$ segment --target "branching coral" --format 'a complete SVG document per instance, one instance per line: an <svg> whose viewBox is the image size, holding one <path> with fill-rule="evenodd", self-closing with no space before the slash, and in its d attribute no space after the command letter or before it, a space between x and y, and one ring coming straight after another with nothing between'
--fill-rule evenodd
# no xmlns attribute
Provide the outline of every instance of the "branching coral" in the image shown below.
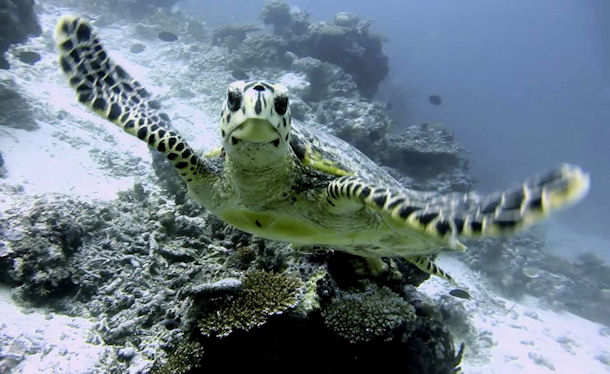
<svg viewBox="0 0 610 374"><path fill-rule="evenodd" d="M200 366L200 362L203 357L204 350L200 343L191 341L180 344L168 358L167 362L163 365L152 370L151 373L156 374L182 374L190 372L191 370Z"/></svg>
<svg viewBox="0 0 610 374"><path fill-rule="evenodd" d="M199 328L204 335L228 336L234 329L248 330L253 327L263 325L267 320L268 316L282 313L286 310L297 305L302 289L302 283L299 278L280 273L273 273L260 270L247 272L242 282L243 288L235 298L224 304L218 309L209 313L199 321Z"/></svg>
<svg viewBox="0 0 610 374"><path fill-rule="evenodd" d="M399 296L386 287L373 287L361 293L345 293L332 300L322 311L325 325L337 334L353 343L370 341L378 337L386 337L389 332L402 325L407 326L416 319L414 308Z"/></svg>

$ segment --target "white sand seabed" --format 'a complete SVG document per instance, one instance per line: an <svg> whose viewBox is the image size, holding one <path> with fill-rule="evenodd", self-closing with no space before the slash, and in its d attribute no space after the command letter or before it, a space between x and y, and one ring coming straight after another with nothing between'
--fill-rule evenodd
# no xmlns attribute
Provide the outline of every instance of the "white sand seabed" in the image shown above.
<svg viewBox="0 0 610 374"><path fill-rule="evenodd" d="M10 289L0 288L0 308L2 315L0 322L0 353L3 357L4 362L11 361L18 364L11 369L13 373L91 373L93 368L107 355L111 353L107 346L89 343L93 337L93 322L84 318L63 316L41 309L29 308L25 311L14 304L10 297ZM0 367L0 372L5 372L6 368Z"/></svg>
<svg viewBox="0 0 610 374"><path fill-rule="evenodd" d="M2 182L11 185L22 185L26 194L62 193L103 200L111 200L115 198L117 192L131 187L135 181L133 177L118 178L107 175L107 171L96 167L85 150L76 149L66 143L55 140L49 142L55 129L49 125L45 124L38 130L31 132L14 129L10 130L11 137L4 136L0 138L0 146L8 175Z"/></svg>
<svg viewBox="0 0 610 374"><path fill-rule="evenodd" d="M567 312L558 312L547 310L537 305L537 300L533 297L515 302L494 294L480 277L453 255L443 255L437 262L441 267L451 273L457 281L468 289L473 299L461 301L476 328L476 341L468 342L466 337L455 336L456 346L466 340L465 354L461 366L465 374L553 373L570 374L595 374L610 373L610 329L600 324L592 322ZM420 285L419 290L434 299L439 300L447 295L448 283L435 277Z"/></svg>

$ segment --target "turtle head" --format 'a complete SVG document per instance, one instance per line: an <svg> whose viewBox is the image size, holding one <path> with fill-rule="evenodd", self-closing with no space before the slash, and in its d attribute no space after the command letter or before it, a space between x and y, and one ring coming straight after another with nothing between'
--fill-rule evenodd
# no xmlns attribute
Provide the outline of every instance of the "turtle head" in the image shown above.
<svg viewBox="0 0 610 374"><path fill-rule="evenodd" d="M223 147L230 160L248 166L259 166L264 167L269 164L275 162L289 154L289 144L291 125L291 120L288 99L288 90L282 85L259 81L248 82L242 81L237 81L230 84L221 110L221 134L223 142Z"/></svg>

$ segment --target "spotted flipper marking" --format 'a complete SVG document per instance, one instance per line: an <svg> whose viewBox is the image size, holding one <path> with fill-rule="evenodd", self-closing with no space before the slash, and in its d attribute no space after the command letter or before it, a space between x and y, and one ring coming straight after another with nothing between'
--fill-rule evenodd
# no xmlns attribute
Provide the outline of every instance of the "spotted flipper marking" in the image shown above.
<svg viewBox="0 0 610 374"><path fill-rule="evenodd" d="M589 189L589 176L576 166L564 164L557 168L529 179L519 188L481 198L473 194L454 194L442 196L433 196L428 193L420 193L412 191L400 191L372 186L355 176L340 177L331 182L326 190L329 202L336 205L336 200L345 199L362 202L366 206L391 218L393 222L405 225L421 232L447 240L450 248L459 249L466 248L456 240L458 236L471 237L485 235L495 235L514 231L528 226L555 211L581 199Z"/></svg>
<svg viewBox="0 0 610 374"><path fill-rule="evenodd" d="M464 215L463 235L475 236L489 234L501 234L505 232L512 232L524 227L528 227L533 223L564 207L576 202L585 196L588 191L590 183L589 176L581 169L572 165L564 164L559 167L533 177L527 180L519 187L504 192L491 195L481 201L476 211L469 214Z"/></svg>
<svg viewBox="0 0 610 374"><path fill-rule="evenodd" d="M188 183L199 174L207 173L206 164L189 146L177 132L172 129L169 117L158 110L158 106L151 100L148 92L120 66L113 62L108 56L88 21L82 18L64 15L59 21L55 31L55 39L59 55L60 66L69 79L70 85L76 90L78 101L86 105L102 117L114 123L130 134L144 141L151 147L164 154L174 166L179 174Z"/></svg>
<svg viewBox="0 0 610 374"><path fill-rule="evenodd" d="M447 243L451 249L466 250L465 246L456 239L456 228L437 206L429 193L418 193L412 192L409 196L405 193L387 188L371 186L356 176L346 176L338 178L331 182L327 188L327 199L334 205L340 205L341 199L362 203L369 208L384 214L396 224L403 225L440 238L447 238Z"/></svg>

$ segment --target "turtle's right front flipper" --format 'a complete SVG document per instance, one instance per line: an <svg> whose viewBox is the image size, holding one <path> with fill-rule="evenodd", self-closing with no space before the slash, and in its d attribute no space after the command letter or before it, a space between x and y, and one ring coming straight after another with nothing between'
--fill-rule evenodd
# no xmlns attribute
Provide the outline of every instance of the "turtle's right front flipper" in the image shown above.
<svg viewBox="0 0 610 374"><path fill-rule="evenodd" d="M64 16L59 20L55 33L55 38L59 53L59 61L62 69L68 77L71 86L76 90L78 100L92 109L104 118L110 120L130 134L148 143L149 146L164 154L174 166L181 177L188 182L202 174L210 174L205 160L196 155L180 135L172 129L169 118L166 114L159 111L157 106L150 100L148 92L124 70L110 59L93 31L91 26L85 19L71 16Z"/></svg>

